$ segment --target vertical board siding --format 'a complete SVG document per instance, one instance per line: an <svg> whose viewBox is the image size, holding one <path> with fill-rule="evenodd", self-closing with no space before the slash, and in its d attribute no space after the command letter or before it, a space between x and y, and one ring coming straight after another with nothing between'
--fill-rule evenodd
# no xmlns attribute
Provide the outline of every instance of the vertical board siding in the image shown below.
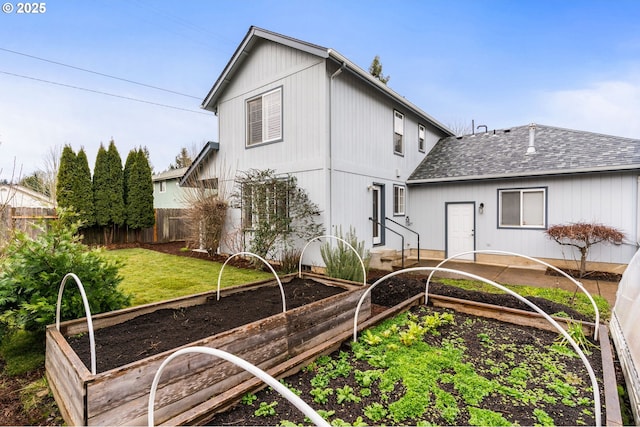
<svg viewBox="0 0 640 427"><path fill-rule="evenodd" d="M618 173L577 176L488 181L484 183L436 184L409 187L410 201L408 211L420 234L422 248L443 251L445 234L444 207L446 202L475 201L477 206L483 202L485 206L483 215L476 212L476 248L481 249L510 251L537 257L573 260L580 257L573 248L563 247L546 237L544 230L510 229L498 228L498 189L547 187L547 226L587 221L620 228L627 236L627 240L632 240L636 233L638 212L634 200L638 187L636 175ZM616 245L600 244L592 247L589 257L591 261L627 264L636 250L633 244Z"/></svg>

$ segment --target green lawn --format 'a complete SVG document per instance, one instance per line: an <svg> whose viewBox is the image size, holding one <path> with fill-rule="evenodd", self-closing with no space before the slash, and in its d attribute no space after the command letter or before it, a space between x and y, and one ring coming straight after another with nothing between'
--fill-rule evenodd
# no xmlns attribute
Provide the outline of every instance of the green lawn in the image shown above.
<svg viewBox="0 0 640 427"><path fill-rule="evenodd" d="M222 264L214 262L192 258L175 256L150 250L136 248L107 251L103 253L105 258L122 261L123 265L120 269L120 275L125 279L120 283L120 288L133 296L132 305L138 305L207 291L216 289L218 276ZM260 271L235 268L227 265L224 270L221 282L221 288L271 278L273 274Z"/></svg>

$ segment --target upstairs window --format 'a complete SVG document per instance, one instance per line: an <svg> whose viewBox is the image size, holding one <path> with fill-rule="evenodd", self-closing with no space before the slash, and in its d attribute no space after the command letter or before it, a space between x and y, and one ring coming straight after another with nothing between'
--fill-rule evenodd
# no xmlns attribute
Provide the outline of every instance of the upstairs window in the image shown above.
<svg viewBox="0 0 640 427"><path fill-rule="evenodd" d="M394 153L400 155L404 154L404 143L403 139L404 129L404 115L399 112L394 110L394 138L393 143L394 149Z"/></svg>
<svg viewBox="0 0 640 427"><path fill-rule="evenodd" d="M282 89L278 88L247 101L246 116L247 114L247 146L268 142L274 142L282 139Z"/></svg>
<svg viewBox="0 0 640 427"><path fill-rule="evenodd" d="M425 152L425 127L419 123L418 128L418 148L420 152Z"/></svg>
<svg viewBox="0 0 640 427"><path fill-rule="evenodd" d="M517 189L499 190L499 227L510 228L546 228L546 188L532 188L530 189Z"/></svg>
<svg viewBox="0 0 640 427"><path fill-rule="evenodd" d="M400 216L405 214L405 187L398 185L394 185L393 190L393 210L395 216Z"/></svg>
<svg viewBox="0 0 640 427"><path fill-rule="evenodd" d="M159 192L162 193L166 192L166 181L160 181L159 184Z"/></svg>

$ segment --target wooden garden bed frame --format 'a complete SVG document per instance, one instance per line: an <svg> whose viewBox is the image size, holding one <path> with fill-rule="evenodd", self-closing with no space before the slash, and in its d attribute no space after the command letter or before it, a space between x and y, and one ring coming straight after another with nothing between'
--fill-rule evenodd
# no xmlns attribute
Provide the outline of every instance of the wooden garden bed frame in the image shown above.
<svg viewBox="0 0 640 427"><path fill-rule="evenodd" d="M88 332L86 318L61 322L59 331L53 324L47 327L45 364L48 381L66 423L70 425L146 425L149 390L157 369L165 358L179 348L198 346L217 348L239 356L275 376L282 376L301 368L327 349L343 342L342 334L351 330L356 305L364 290L362 283L331 279L306 272L302 277L325 285L340 287L346 292L257 321L111 370L93 375L69 345L65 337ZM230 405L248 391L260 386L252 376L229 362L214 360L202 354L192 354L179 358L164 371L156 399L155 421L174 425L197 423L213 410ZM186 307L205 303L216 295L215 290L199 294L92 316L93 327L97 330L161 309ZM222 297L263 286L277 286L274 278L221 290ZM364 322L370 315L370 299L358 317ZM284 282L289 281L298 275L293 274L280 278Z"/></svg>

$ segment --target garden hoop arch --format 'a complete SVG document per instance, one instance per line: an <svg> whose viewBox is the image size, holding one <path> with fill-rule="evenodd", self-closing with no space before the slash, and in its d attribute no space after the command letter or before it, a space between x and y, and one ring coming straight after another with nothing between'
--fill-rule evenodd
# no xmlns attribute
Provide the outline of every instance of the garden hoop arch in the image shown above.
<svg viewBox="0 0 640 427"><path fill-rule="evenodd" d="M265 259L260 256L250 252L238 252L228 257L225 261L221 268L218 276L217 289L217 299L219 302L220 296L220 284L223 271L228 262L233 258L237 256L244 255L254 256L263 262L271 271L275 277L280 288L283 306L283 312L286 312L286 304L285 295L284 291L283 286L279 277L271 265Z"/></svg>
<svg viewBox="0 0 640 427"><path fill-rule="evenodd" d="M299 397L273 377L261 369L243 359L222 350L208 347L187 347L179 350L173 353L164 360L158 369L154 377L149 394L148 411L148 427L154 427L154 411L156 390L161 376L162 371L170 361L179 356L190 353L199 353L221 358L242 368L257 377L277 391L310 419L314 423L318 426L329 427L329 425L321 416Z"/></svg>
<svg viewBox="0 0 640 427"><path fill-rule="evenodd" d="M56 328L59 333L60 329L60 314L62 297L65 285L69 277L73 278L79 289L83 301L88 327L90 345L91 371L92 375L96 375L96 356L94 332L90 309L84 288L78 276L73 273L67 273L62 280L59 290L56 307Z"/></svg>
<svg viewBox="0 0 640 427"><path fill-rule="evenodd" d="M309 240L304 247L300 255L298 269L298 276L300 279L301 275L302 261L303 255L309 245L314 241L323 238L331 238L340 241L345 244L354 252L361 264L363 273L363 286L366 286L366 269L363 261L360 255L352 245L342 238L336 236L330 235L320 235L322 236L317 236Z"/></svg>
<svg viewBox="0 0 640 427"><path fill-rule="evenodd" d="M560 269L550 264L536 258L521 254L506 251L492 250L475 250L473 251L468 251L456 254L441 261L436 267L440 267L448 261L464 255L480 253L493 254L508 255L521 257L541 264L556 271L574 283L587 297L590 301L595 311L595 322L596 326L594 329L594 340L598 342L598 327L600 319L600 315L599 310L592 296L584 287L581 282L578 281ZM429 274L425 288L425 304L427 303L428 297L428 292L430 281L435 271L435 270Z"/></svg>
<svg viewBox="0 0 640 427"><path fill-rule="evenodd" d="M353 342L357 342L357 327L358 315L362 304L367 295L379 284L387 279L400 274L419 271L437 271L462 275L472 279L480 281L493 286L515 297L530 307L543 317L569 342L580 358L588 372L592 385L594 400L594 412L597 427L601 427L601 407L599 386L595 374L591 365L583 352L575 341L554 319L533 303L515 292L501 285L483 277L462 271L437 267L413 267L396 271L383 276L365 290L359 300L355 310L354 319Z"/></svg>

